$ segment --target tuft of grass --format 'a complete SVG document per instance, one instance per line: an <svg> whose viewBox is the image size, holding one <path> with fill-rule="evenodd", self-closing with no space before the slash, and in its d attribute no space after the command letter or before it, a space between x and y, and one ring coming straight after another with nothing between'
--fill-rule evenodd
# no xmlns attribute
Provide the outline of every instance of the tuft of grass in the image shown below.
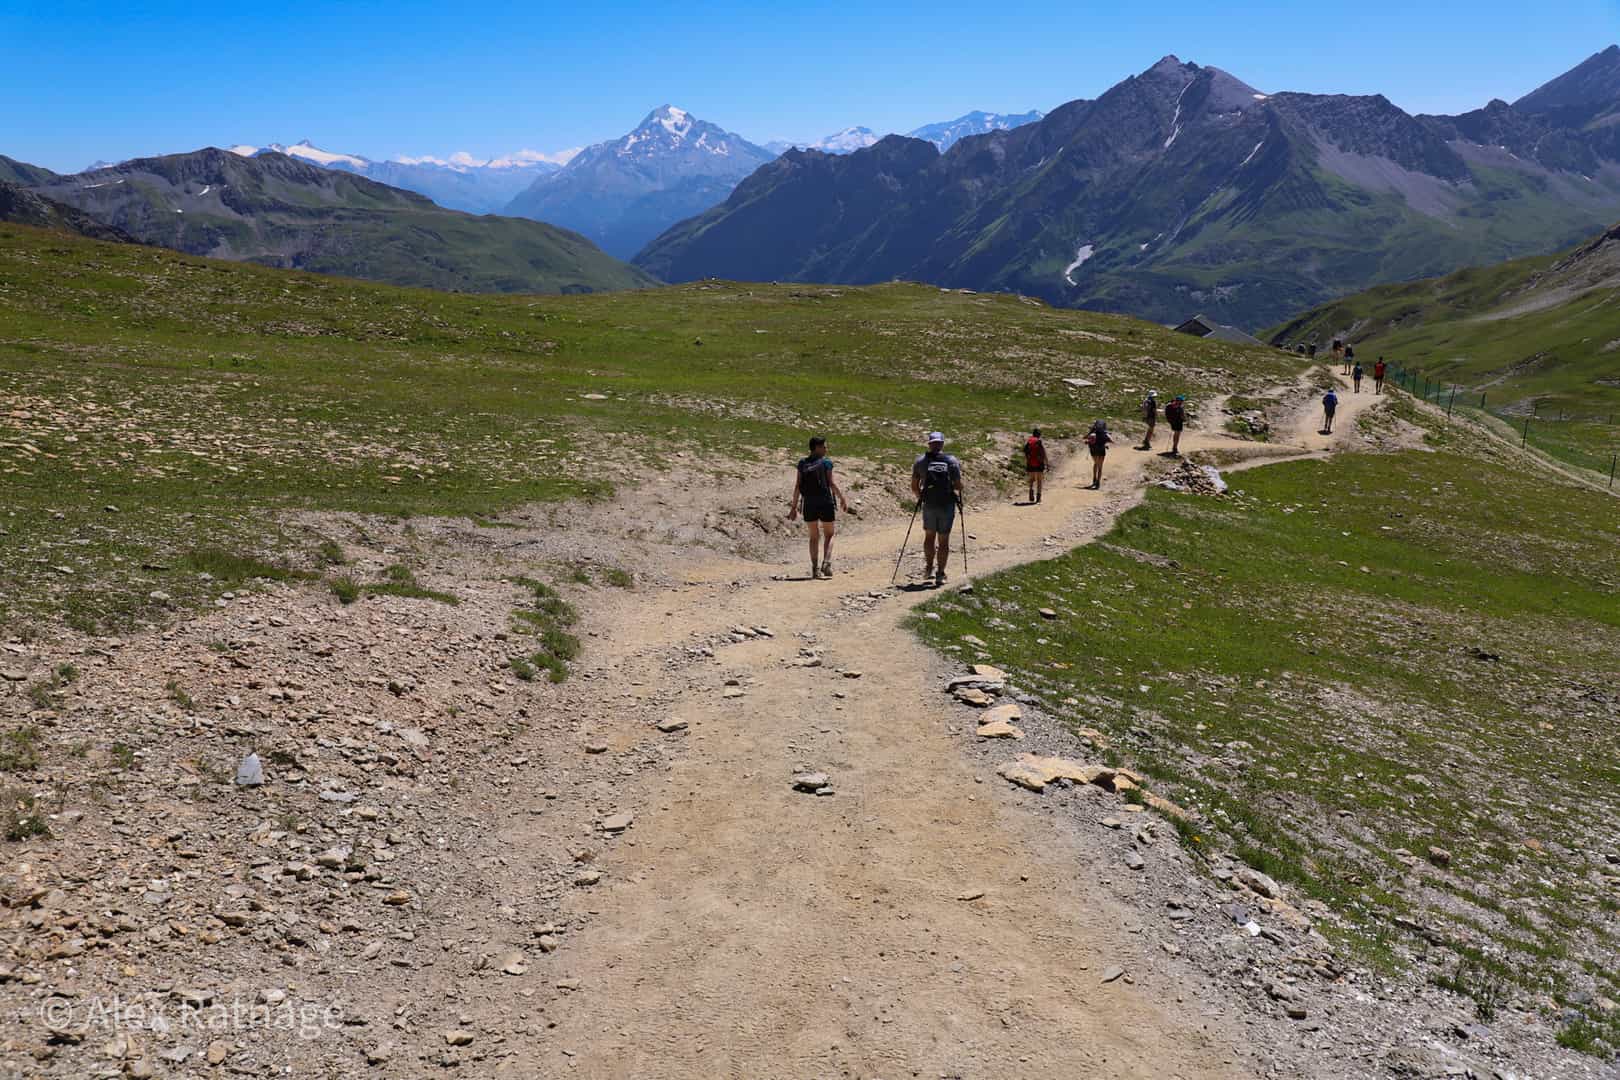
<svg viewBox="0 0 1620 1080"><path fill-rule="evenodd" d="M0 834L6 841L17 842L50 835L45 812L39 807L37 798L25 789L18 787L0 788Z"/></svg>
<svg viewBox="0 0 1620 1080"><path fill-rule="evenodd" d="M1571 1021L1559 1031L1556 1037L1557 1044L1568 1049L1594 1056L1606 1057L1607 1053L1602 1040L1602 1029L1589 1018L1581 1017Z"/></svg>
<svg viewBox="0 0 1620 1080"><path fill-rule="evenodd" d="M137 759L134 749L126 744L120 742L111 744L108 749L109 755L116 767L126 771L131 769L135 766Z"/></svg>
<svg viewBox="0 0 1620 1080"><path fill-rule="evenodd" d="M634 584L634 577L630 572L619 567L608 567L604 572L604 577L608 584L621 589L631 589Z"/></svg>
<svg viewBox="0 0 1620 1080"><path fill-rule="evenodd" d="M341 546L334 540L329 538L323 540L317 548L317 558L322 566L331 567L346 565L348 561Z"/></svg>
<svg viewBox="0 0 1620 1080"><path fill-rule="evenodd" d="M0 735L0 772L20 772L31 771L38 768L42 759L41 753L42 731L36 726L31 725L16 728Z"/></svg>
<svg viewBox="0 0 1620 1080"><path fill-rule="evenodd" d="M195 762L197 773L206 782L217 785L229 782L234 778L231 770L209 759L199 757Z"/></svg>
<svg viewBox="0 0 1620 1080"><path fill-rule="evenodd" d="M512 614L515 629L537 635L539 647L529 656L517 658L522 662L511 665L515 674L526 681L532 680L540 669L546 671L551 682L560 683L567 679L569 662L577 658L581 650L580 640L565 629L578 621L578 612L550 586L536 579L520 575L513 582L528 591L531 607L515 609Z"/></svg>
<svg viewBox="0 0 1620 1080"><path fill-rule="evenodd" d="M71 663L64 662L58 665L50 674L30 683L27 692L30 702L38 709L55 709L60 703L60 692L78 680L80 673L77 667Z"/></svg>
<svg viewBox="0 0 1620 1080"><path fill-rule="evenodd" d="M165 688L168 698L182 709L188 712L192 711L196 705L195 699L175 679L170 679L165 683Z"/></svg>
<svg viewBox="0 0 1620 1080"><path fill-rule="evenodd" d="M382 582L360 583L351 576L347 575L329 580L329 587L340 603L346 605L354 603L364 596L378 596L382 595L431 600L454 606L460 603L459 598L449 593L428 588L419 583L410 569L402 564L396 564L384 569Z"/></svg>
<svg viewBox="0 0 1620 1080"><path fill-rule="evenodd" d="M386 595L417 599L427 599L454 606L459 605L459 598L449 593L428 588L418 582L409 568L401 563L385 568L383 582L364 585L361 590L368 595Z"/></svg>
<svg viewBox="0 0 1620 1080"><path fill-rule="evenodd" d="M285 581L308 578L308 574L257 557L218 547L203 547L186 552L179 561L180 569L199 574L207 573L217 582L228 587L242 585L254 580Z"/></svg>
<svg viewBox="0 0 1620 1080"><path fill-rule="evenodd" d="M1451 972L1434 975L1430 980L1433 985L1472 1000L1479 1019L1487 1023L1492 1022L1508 1002L1510 981L1513 977L1511 969L1500 963L1486 962L1483 957L1463 956Z"/></svg>

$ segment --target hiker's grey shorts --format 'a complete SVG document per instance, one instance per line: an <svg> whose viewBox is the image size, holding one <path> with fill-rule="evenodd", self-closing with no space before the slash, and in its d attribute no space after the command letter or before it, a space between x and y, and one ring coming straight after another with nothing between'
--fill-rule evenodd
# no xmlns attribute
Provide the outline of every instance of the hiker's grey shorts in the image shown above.
<svg viewBox="0 0 1620 1080"><path fill-rule="evenodd" d="M948 534L952 531L957 508L954 503L939 505L924 503L921 509L924 530L930 532Z"/></svg>

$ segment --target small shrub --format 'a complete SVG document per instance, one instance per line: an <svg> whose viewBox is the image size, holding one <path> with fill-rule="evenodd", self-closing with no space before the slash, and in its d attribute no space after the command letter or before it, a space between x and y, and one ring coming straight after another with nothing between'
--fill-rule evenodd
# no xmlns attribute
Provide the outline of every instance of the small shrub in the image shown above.
<svg viewBox="0 0 1620 1080"><path fill-rule="evenodd" d="M611 585L619 588L628 589L634 585L634 577L630 572L618 567L611 567L605 573L606 580Z"/></svg>
<svg viewBox="0 0 1620 1080"><path fill-rule="evenodd" d="M108 747L109 755L117 768L124 770L128 770L134 767L136 760L135 750L125 743L115 743Z"/></svg>
<svg viewBox="0 0 1620 1080"><path fill-rule="evenodd" d="M350 577L344 576L330 581L330 589L342 605L352 604L361 597L361 586Z"/></svg>
<svg viewBox="0 0 1620 1080"><path fill-rule="evenodd" d="M321 564L328 567L345 565L348 561L340 545L335 540L327 539L322 541L317 550L317 557Z"/></svg>
<svg viewBox="0 0 1620 1080"><path fill-rule="evenodd" d="M516 677L525 682L533 681L537 674L536 667L526 658L519 656L513 656L509 662L509 666Z"/></svg>
<svg viewBox="0 0 1620 1080"><path fill-rule="evenodd" d="M30 771L37 768L41 761L40 747L41 733L39 727L25 725L0 735L0 771L13 772Z"/></svg>

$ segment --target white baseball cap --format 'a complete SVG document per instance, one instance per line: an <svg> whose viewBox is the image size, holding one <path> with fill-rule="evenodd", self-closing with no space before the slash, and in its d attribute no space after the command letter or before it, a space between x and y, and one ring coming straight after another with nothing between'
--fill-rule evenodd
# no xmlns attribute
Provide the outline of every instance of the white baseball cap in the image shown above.
<svg viewBox="0 0 1620 1080"><path fill-rule="evenodd" d="M942 433L936 431L929 434L926 441L929 444L938 443L943 444L945 438Z"/></svg>

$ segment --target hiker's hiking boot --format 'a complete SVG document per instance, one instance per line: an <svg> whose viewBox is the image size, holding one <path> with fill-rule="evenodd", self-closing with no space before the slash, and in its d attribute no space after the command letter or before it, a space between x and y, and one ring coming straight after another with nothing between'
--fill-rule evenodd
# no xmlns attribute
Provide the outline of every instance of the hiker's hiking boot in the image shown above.
<svg viewBox="0 0 1620 1080"><path fill-rule="evenodd" d="M830 560L830 558L823 561L820 569L823 577L830 579L833 577L833 573Z"/></svg>
<svg viewBox="0 0 1620 1080"><path fill-rule="evenodd" d="M942 586L946 580L946 573L943 569L939 569L934 576L934 584L937 586Z"/></svg>

